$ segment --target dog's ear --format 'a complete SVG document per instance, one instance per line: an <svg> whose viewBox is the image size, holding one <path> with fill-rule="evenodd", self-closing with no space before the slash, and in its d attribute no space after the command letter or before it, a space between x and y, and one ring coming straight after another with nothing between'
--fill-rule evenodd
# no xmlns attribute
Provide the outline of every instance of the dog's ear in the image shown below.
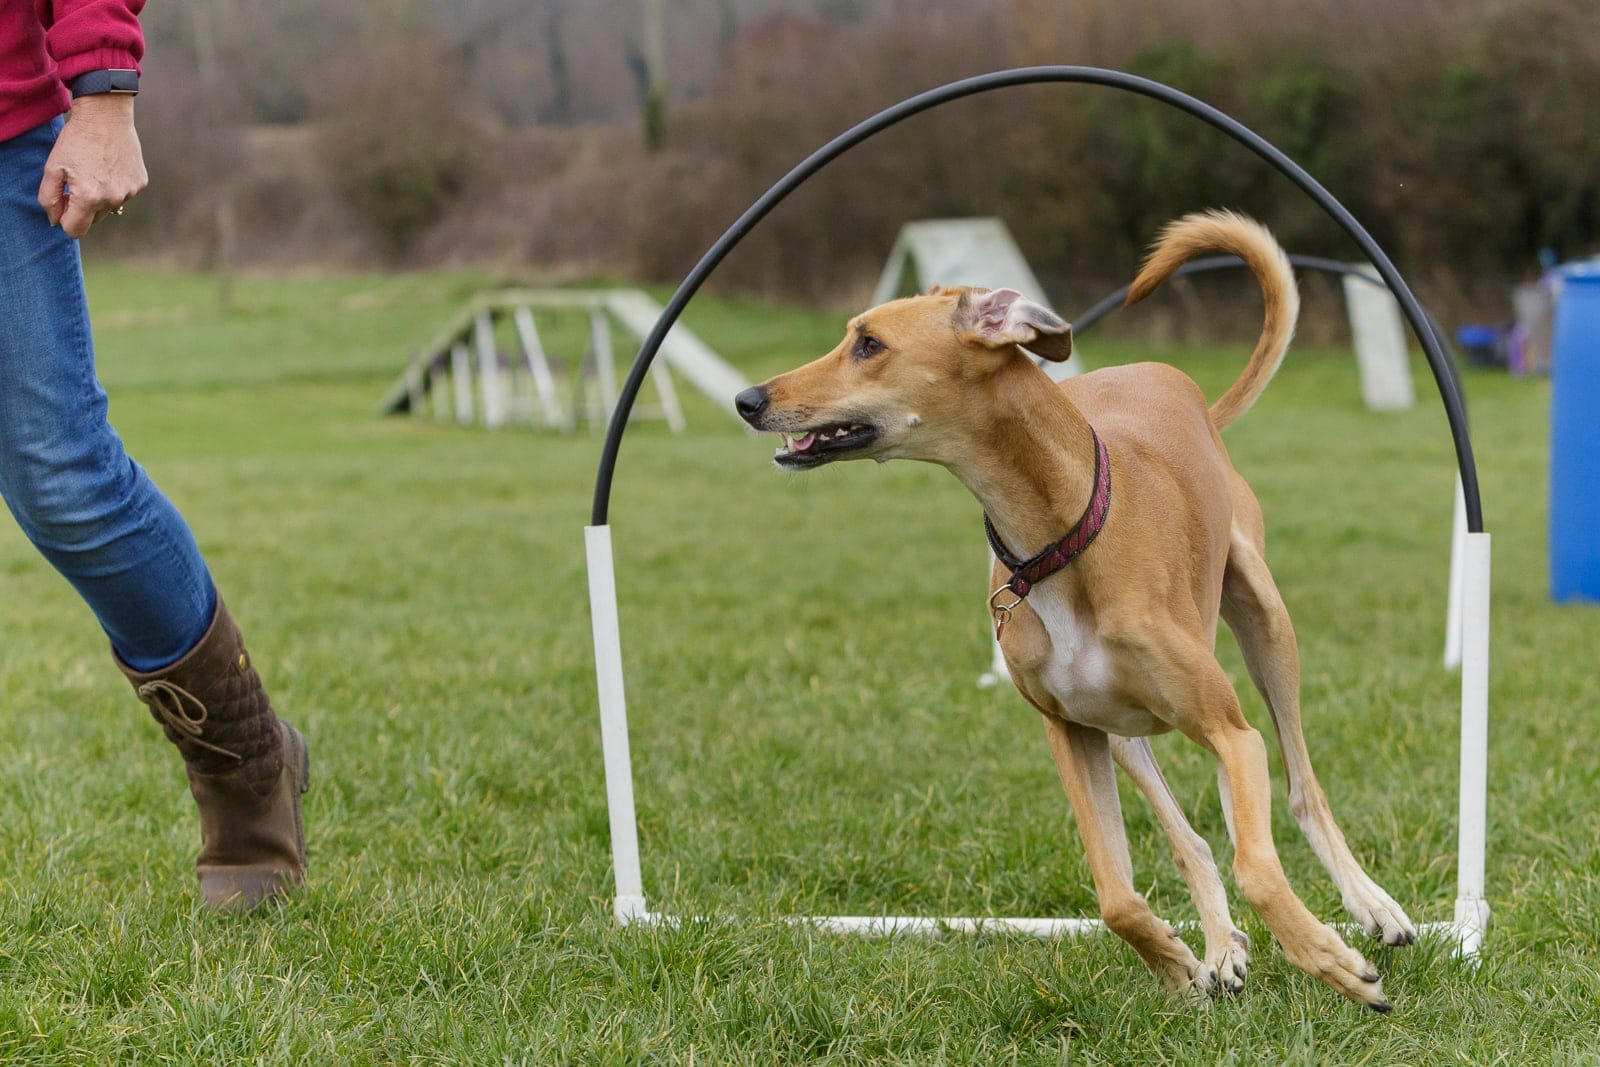
<svg viewBox="0 0 1600 1067"><path fill-rule="evenodd" d="M1066 361L1072 354L1072 337L1070 325L1046 307L1029 300L1013 289L962 292L957 304L954 318L957 332L964 339L992 348L1016 345L1039 357L1056 362Z"/></svg>
<svg viewBox="0 0 1600 1067"><path fill-rule="evenodd" d="M933 285L924 292L924 296L960 296L967 293L980 292L969 286L949 285Z"/></svg>

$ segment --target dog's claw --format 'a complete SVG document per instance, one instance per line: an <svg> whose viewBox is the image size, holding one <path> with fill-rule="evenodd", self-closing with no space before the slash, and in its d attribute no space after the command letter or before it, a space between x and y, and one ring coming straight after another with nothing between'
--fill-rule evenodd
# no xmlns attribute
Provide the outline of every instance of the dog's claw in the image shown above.
<svg viewBox="0 0 1600 1067"><path fill-rule="evenodd" d="M1381 1014L1388 1014L1392 1012L1392 1005L1385 999L1368 1005L1375 1011Z"/></svg>

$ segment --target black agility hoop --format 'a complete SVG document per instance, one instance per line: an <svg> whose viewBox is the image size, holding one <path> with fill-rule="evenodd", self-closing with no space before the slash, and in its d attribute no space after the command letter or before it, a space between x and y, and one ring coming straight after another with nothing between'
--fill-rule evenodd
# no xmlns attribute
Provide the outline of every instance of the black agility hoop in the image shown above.
<svg viewBox="0 0 1600 1067"><path fill-rule="evenodd" d="M1081 66L1037 66L998 71L957 81L906 99L849 129L812 153L752 204L709 249L679 285L640 350L623 385L609 423L595 483L591 524L606 526L616 460L634 401L665 337L709 275L758 222L817 171L854 146L912 116L949 102L1001 88L1042 83L1080 83L1101 85L1156 99L1207 122L1267 161L1315 201L1354 240L1393 293L1425 353L1443 401L1457 457L1469 533L1483 533L1480 491L1462 397L1454 366L1423 309L1387 255L1348 210L1301 167L1252 130L1216 108L1160 82L1119 71Z"/></svg>
<svg viewBox="0 0 1600 1067"><path fill-rule="evenodd" d="M1483 530L1478 478L1469 437L1460 382L1442 336L1373 238L1330 193L1276 148L1226 114L1166 85L1130 74L1091 67L1045 66L1000 71L955 82L906 100L849 129L807 157L749 207L700 259L676 290L644 342L623 385L609 423L595 483L591 525L585 529L598 698L614 882L613 917L621 925L673 923L674 917L649 911L644 890L633 789L614 560L608 516L610 494L621 441L637 394L666 336L698 289L738 242L779 203L817 171L855 145L913 115L954 100L1004 87L1058 82L1102 85L1160 100L1212 125L1268 162L1320 205L1352 238L1379 273L1382 284L1394 295L1427 357L1449 421L1459 469L1457 542L1452 551L1451 603L1447 616L1447 666L1454 646L1461 671L1461 731L1457 890L1454 921L1423 924L1454 939L1458 957L1476 958L1491 914L1484 892L1486 847L1490 608L1490 537ZM811 926L840 933L937 935L949 931L1006 931L1048 937L1077 935L1102 927L1098 921L1068 918L940 918L877 916L802 916ZM1345 265L1321 260L1313 268L1352 273ZM1191 271L1229 266L1201 260L1186 266ZM1091 308L1080 329L1110 308Z"/></svg>

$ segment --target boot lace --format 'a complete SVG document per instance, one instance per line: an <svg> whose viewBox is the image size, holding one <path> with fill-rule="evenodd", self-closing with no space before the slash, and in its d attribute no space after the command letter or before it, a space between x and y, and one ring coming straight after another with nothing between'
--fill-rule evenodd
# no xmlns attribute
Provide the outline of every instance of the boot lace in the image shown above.
<svg viewBox="0 0 1600 1067"><path fill-rule="evenodd" d="M137 694L164 724L181 734L194 744L237 761L242 761L242 756L203 739L203 726L208 716L208 710L203 702L183 688L165 680L154 680L138 687Z"/></svg>

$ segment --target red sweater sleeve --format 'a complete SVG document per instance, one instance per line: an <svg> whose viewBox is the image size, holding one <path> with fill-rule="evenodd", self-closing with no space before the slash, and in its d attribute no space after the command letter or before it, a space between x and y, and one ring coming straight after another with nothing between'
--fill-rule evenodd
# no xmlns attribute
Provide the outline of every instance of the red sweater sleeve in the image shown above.
<svg viewBox="0 0 1600 1067"><path fill-rule="evenodd" d="M50 55L57 65L57 75L64 84L89 71L103 69L138 69L144 50L144 41L138 18L146 0L34 0L42 24L46 27L46 43Z"/></svg>

